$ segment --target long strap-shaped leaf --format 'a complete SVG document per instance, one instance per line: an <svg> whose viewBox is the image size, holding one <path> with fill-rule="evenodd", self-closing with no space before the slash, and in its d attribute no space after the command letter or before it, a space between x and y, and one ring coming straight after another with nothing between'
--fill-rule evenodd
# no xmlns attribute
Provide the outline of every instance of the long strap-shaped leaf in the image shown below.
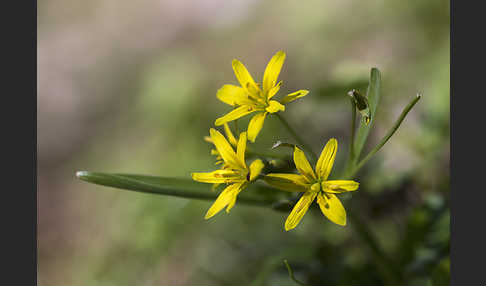
<svg viewBox="0 0 486 286"><path fill-rule="evenodd" d="M210 190L211 185L196 182L189 179L181 178L173 178L131 174L105 173L96 172L80 171L75 174L81 180L100 185L121 189L134 191L187 198L193 199L212 200L216 199L219 194ZM261 198L253 197L242 192L238 197L238 201L247 204L263 206L270 206L275 202L273 201Z"/></svg>
<svg viewBox="0 0 486 286"><path fill-rule="evenodd" d="M371 122L367 125L362 122L359 127L355 140L354 147L354 160L353 165L355 165L358 161L363 148L366 142L369 132L373 125L376 118L376 111L380 98L380 94L381 76L380 72L376 67L371 69L370 79L367 92L367 97L370 108L371 118Z"/></svg>

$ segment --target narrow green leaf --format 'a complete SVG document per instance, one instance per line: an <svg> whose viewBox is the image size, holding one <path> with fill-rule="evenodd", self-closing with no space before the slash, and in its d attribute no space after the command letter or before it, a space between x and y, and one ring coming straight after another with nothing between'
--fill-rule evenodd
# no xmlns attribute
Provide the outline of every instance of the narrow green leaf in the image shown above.
<svg viewBox="0 0 486 286"><path fill-rule="evenodd" d="M376 118L376 110L379 103L380 97L381 75L380 71L376 67L371 69L370 79L367 91L367 98L369 105L371 116L371 120L367 125L363 122L361 122L356 136L354 145L355 149L354 156L354 165L358 160L365 144L370 131L373 125Z"/></svg>
<svg viewBox="0 0 486 286"><path fill-rule="evenodd" d="M283 142L279 140L273 144L271 148L271 149L275 149L281 147L287 147L292 149L292 150L297 146L294 144Z"/></svg>
<svg viewBox="0 0 486 286"><path fill-rule="evenodd" d="M173 178L153 176L129 174L106 173L82 171L80 171L75 174L81 180L91 183L115 188L140 192L180 197L192 199L213 200L217 198L218 193L211 191L211 184L199 183L190 179L180 178ZM247 190L238 196L238 202L253 205L266 206L270 206L275 202L249 195Z"/></svg>
<svg viewBox="0 0 486 286"><path fill-rule="evenodd" d="M389 130L385 136L360 162L355 164L355 166L352 170L347 172L346 177L352 178L356 172L358 172L360 168L376 154L386 143L393 135L398 129L408 113L415 105L420 99L421 95L417 93L417 96L411 100L407 106L406 106L397 120L394 124Z"/></svg>

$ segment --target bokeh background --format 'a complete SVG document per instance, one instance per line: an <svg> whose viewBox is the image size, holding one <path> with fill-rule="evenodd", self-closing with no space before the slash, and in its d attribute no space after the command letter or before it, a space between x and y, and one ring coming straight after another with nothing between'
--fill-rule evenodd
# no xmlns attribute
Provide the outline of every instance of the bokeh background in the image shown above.
<svg viewBox="0 0 486 286"><path fill-rule="evenodd" d="M233 57L243 61L255 78L261 80L266 63L277 50L284 50L288 55L280 79L284 81L281 93L302 89L310 89L308 97L290 104L284 114L318 152L330 137L336 137L340 144L335 168L341 168L346 157L350 120L349 103L346 92L355 87L365 92L371 67L378 67L382 73L382 97L370 143L376 143L393 123L409 100L419 91L424 97L410 113L396 134L356 178L361 182L360 191L344 201L345 207L356 211L367 224L407 285L446 285L449 273L449 75L450 71L449 0L410 1L293 1L155 0L133 1L98 0L76 1L45 0L38 2L38 93L37 118L38 150L38 280L39 286L64 285L295 285L290 279L281 260L288 259L298 279L312 285L385 285L388 280L380 269L380 261L349 225L344 228L332 224L321 215L306 215L296 230L286 233L283 226L287 213L237 204L229 215L221 214L208 221L202 219L211 202L143 194L93 185L77 180L74 172L82 170L189 177L191 171L211 170L214 160L209 154L210 147L203 139L216 118L230 109L215 98L216 90L226 83L236 83L231 66ZM291 141L290 137L275 118L269 117L254 148L269 149L277 139Z"/></svg>

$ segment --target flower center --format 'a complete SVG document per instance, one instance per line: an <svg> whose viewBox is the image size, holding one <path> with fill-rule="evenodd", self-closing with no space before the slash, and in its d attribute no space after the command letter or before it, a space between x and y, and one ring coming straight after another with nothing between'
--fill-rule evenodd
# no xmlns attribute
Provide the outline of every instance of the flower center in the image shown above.
<svg viewBox="0 0 486 286"><path fill-rule="evenodd" d="M311 184L311 191L315 192L319 192L321 189L321 185L318 181L316 184L315 182L312 186Z"/></svg>

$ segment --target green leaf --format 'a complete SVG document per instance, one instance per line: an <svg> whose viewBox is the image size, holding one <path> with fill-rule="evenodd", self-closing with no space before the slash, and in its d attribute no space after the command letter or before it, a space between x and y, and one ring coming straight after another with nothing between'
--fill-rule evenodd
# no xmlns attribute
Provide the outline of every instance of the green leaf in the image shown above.
<svg viewBox="0 0 486 286"><path fill-rule="evenodd" d="M211 191L212 184L199 183L190 179L180 178L173 178L153 176L130 174L104 173L96 172L80 171L75 174L81 180L91 183L126 190L179 197L193 199L212 200L216 199L219 193ZM249 195L247 189L238 196L238 202L252 205L267 206L271 206L274 201Z"/></svg>
<svg viewBox="0 0 486 286"><path fill-rule="evenodd" d="M347 171L345 177L348 178L352 178L357 171L379 151L387 142L394 134L398 129L405 118L410 111L420 99L422 95L417 94L409 103L404 109L399 117L392 127L388 131L387 133L373 149L358 163L357 163L351 171ZM358 158L353 158L356 159Z"/></svg>
<svg viewBox="0 0 486 286"><path fill-rule="evenodd" d="M371 69L370 79L367 91L367 98L369 105L371 116L371 120L367 125L363 122L361 122L355 139L354 147L355 147L354 158L355 164L359 158L363 148L365 144L370 131L374 123L376 117L375 115L377 107L379 103L380 96L381 76L380 72L376 67Z"/></svg>
<svg viewBox="0 0 486 286"><path fill-rule="evenodd" d="M432 274L432 282L433 286L451 285L450 284L450 258L448 257L442 260L437 266L434 270Z"/></svg>

